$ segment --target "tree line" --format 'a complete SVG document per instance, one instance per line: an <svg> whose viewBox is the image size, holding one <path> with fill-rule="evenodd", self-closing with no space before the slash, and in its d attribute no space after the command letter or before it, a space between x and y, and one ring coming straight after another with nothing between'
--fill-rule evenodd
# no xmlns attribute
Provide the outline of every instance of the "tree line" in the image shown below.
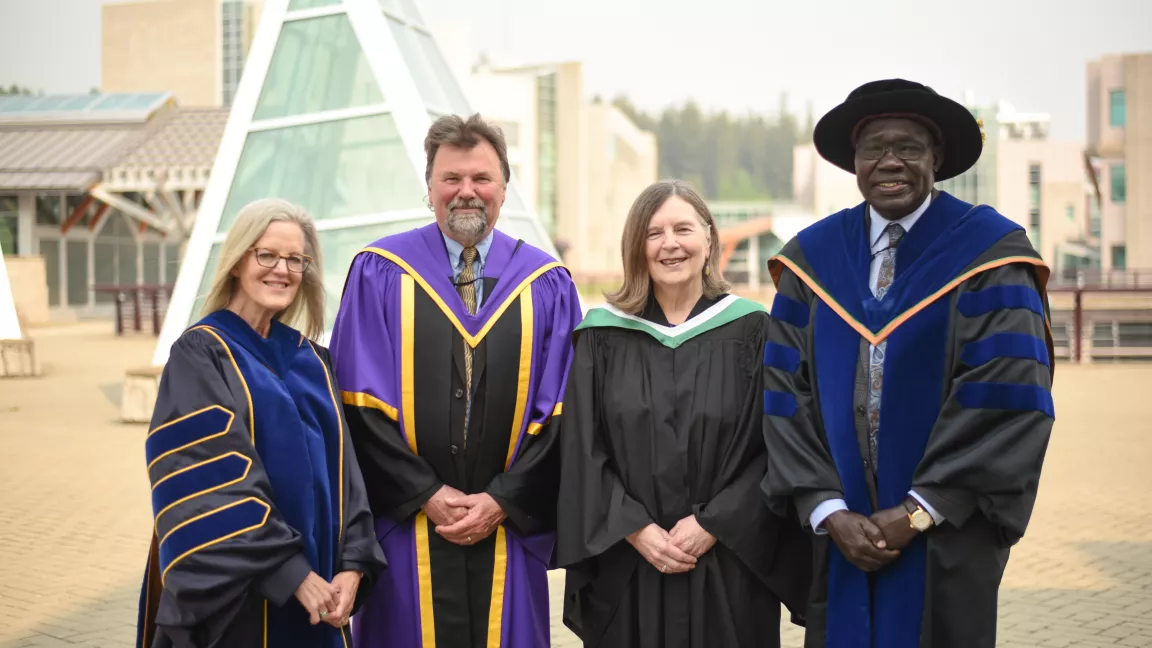
<svg viewBox="0 0 1152 648"><path fill-rule="evenodd" d="M751 201L792 198L793 149L798 144L811 141L812 119L810 110L803 126L787 109L787 96L781 94L779 111L774 115L751 114L733 115L725 111L706 113L693 101L667 108L657 116L636 108L625 96L616 97L612 103L641 128L656 135L659 152L659 176L680 178L691 184L707 198L714 200Z"/></svg>

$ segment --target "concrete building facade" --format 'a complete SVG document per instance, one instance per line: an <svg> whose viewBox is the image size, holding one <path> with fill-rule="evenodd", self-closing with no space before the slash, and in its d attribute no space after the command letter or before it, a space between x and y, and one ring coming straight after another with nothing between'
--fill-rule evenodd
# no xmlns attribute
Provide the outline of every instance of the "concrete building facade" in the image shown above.
<svg viewBox="0 0 1152 648"><path fill-rule="evenodd" d="M101 88L104 92L131 93L162 91L172 92L183 107L215 107L231 105L263 6L263 0L136 0L131 2L106 3L102 8Z"/></svg>
<svg viewBox="0 0 1152 648"><path fill-rule="evenodd" d="M1097 198L1100 215L1100 251L1105 269L1152 269L1152 51L1147 53L1109 55L1087 64L1087 150L1090 178L1098 191Z"/></svg>

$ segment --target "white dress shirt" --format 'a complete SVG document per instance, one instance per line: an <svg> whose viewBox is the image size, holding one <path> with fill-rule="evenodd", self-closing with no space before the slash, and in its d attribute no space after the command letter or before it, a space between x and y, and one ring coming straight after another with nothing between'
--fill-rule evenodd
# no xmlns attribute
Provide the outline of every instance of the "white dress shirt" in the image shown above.
<svg viewBox="0 0 1152 648"><path fill-rule="evenodd" d="M902 225L906 235L931 204L931 195L929 195L918 209L897 221L890 221L877 214L869 205L870 235L872 257L870 265L869 282L871 293L876 296L879 275L884 255L882 251L889 247L889 241L885 233L886 228L893 222ZM845 500L837 498L823 502L814 509L810 516L810 527L818 534L827 533L821 526L828 516L835 512L848 509ZM943 517L935 510L918 494L914 490L909 492L933 518L937 525L944 521ZM875 347L870 345L870 354L874 352Z"/></svg>

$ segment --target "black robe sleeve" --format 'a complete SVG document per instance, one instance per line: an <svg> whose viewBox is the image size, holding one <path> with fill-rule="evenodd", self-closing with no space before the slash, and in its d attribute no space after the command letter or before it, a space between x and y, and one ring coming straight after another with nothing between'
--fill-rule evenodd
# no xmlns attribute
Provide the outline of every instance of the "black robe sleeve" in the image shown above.
<svg viewBox="0 0 1152 648"><path fill-rule="evenodd" d="M653 522L645 507L628 494L600 436L600 393L598 359L601 351L597 342L598 334L594 329L578 333L565 396L565 415L560 436L561 448L560 489L557 528L557 567L568 567L600 555L629 535Z"/></svg>
<svg viewBox="0 0 1152 648"><path fill-rule="evenodd" d="M762 485L769 506L776 515L786 516L793 501L801 525L808 527L810 514L821 502L842 497L843 492L838 473L825 440L819 429L819 420L812 392L814 363L810 352L813 293L786 267L779 278L766 347L766 357L799 357L794 367L764 366L765 399L764 436L768 452L767 473Z"/></svg>
<svg viewBox="0 0 1152 648"><path fill-rule="evenodd" d="M1053 412L1050 394L1053 358L1048 357L1046 338L1047 303L1042 299L1033 267L1015 264L983 272L964 284L955 296L957 312L953 320L952 353L960 358L946 399L912 483L914 489L951 524L961 528L977 509L1000 529L1011 544L1022 538L1032 510L1053 421ZM986 395L990 383L1000 396L1013 395L1009 401L991 403Z"/></svg>
<svg viewBox="0 0 1152 648"><path fill-rule="evenodd" d="M208 332L192 330L175 342L162 376L146 447L163 588L155 622L173 635L194 630L218 637L246 597L246 590L253 589L276 606L282 606L311 571L299 533L286 524L276 508L269 482L250 438L250 411L243 382L225 347Z"/></svg>
<svg viewBox="0 0 1152 648"><path fill-rule="evenodd" d="M345 518L341 553L336 571L360 571L363 575L358 591L353 611L357 610L373 587L380 571L386 567L386 561L375 534L373 518L368 503L367 495L347 420L342 416L341 421L344 438L344 514ZM314 345L330 376L335 393L341 393L332 365L329 350L319 345Z"/></svg>
<svg viewBox="0 0 1152 648"><path fill-rule="evenodd" d="M534 312L547 313L546 317L540 318L546 325L538 338L541 343L534 363L542 367L536 392L529 396L527 426L533 433L523 435L521 448L515 461L506 471L495 475L485 490L498 502L507 516L507 524L520 535L529 535L555 529L560 470L559 432L563 415L561 407L566 375L573 355L571 339L573 329L579 322L581 312L578 293L566 270L557 269L546 273L533 283Z"/></svg>

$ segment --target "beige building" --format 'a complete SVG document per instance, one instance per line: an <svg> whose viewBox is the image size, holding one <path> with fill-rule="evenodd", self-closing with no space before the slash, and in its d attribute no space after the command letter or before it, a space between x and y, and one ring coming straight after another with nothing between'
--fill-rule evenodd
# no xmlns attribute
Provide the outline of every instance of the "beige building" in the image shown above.
<svg viewBox="0 0 1152 648"><path fill-rule="evenodd" d="M1087 65L1087 151L1091 180L1098 191L1096 198L1100 216L1099 243L1105 269L1152 269L1152 52L1137 54L1109 55Z"/></svg>
<svg viewBox="0 0 1152 648"><path fill-rule="evenodd" d="M129 2L108 2L102 8L101 90L108 93L172 92L183 107L216 107L230 105L239 81L264 0L137 0Z"/></svg>
<svg viewBox="0 0 1152 648"><path fill-rule="evenodd" d="M576 61L551 64L500 68L483 63L462 76L462 85L472 108L500 125L508 138L513 181L563 254L564 260L579 281L612 280L620 275L620 238L629 207L641 190L657 179L658 159L655 135L637 128L626 115L611 105L585 99L582 64Z"/></svg>

